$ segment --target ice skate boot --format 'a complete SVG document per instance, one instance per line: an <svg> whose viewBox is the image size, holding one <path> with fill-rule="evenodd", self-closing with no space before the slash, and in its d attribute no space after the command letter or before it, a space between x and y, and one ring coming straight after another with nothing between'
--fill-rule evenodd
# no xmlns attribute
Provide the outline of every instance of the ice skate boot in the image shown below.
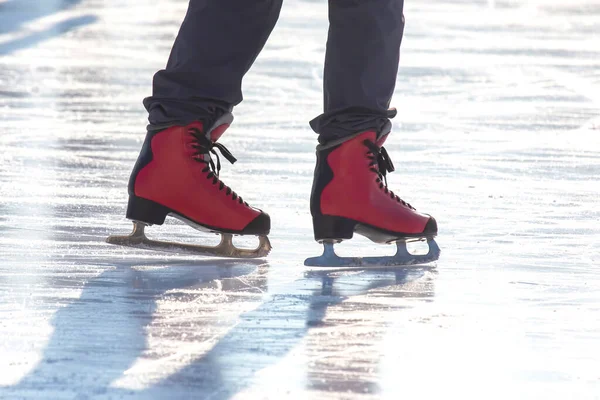
<svg viewBox="0 0 600 400"><path fill-rule="evenodd" d="M134 230L129 236L109 236L107 243L150 249L224 257L253 258L266 256L272 248L266 235L270 232L270 217L260 210L251 207L218 178L221 165L217 150L231 163L237 161L231 153L217 141L233 120L232 114L227 113L206 130L201 122L195 122L186 126L176 126L157 132L149 132L131 176L128 187L129 199L126 217L134 222ZM167 215L181 220L195 229L221 234L221 243L214 247L157 241L146 238L144 231L146 225L162 225ZM260 243L256 249L239 249L232 244L232 235L257 235ZM211 158L211 154L216 157L216 161Z"/></svg>
<svg viewBox="0 0 600 400"><path fill-rule="evenodd" d="M382 146L389 132L379 135L374 131L365 131L350 138L317 147L317 162L311 196L311 209L315 239L324 245L323 256L306 259L305 265L314 266L349 267L410 265L430 262L439 259L440 250L433 238L437 235L437 225L435 219L429 215L418 213L414 208L392 192L387 188L386 173L395 170L386 150ZM395 256L385 257L343 258L336 255L333 249L333 244L352 238L355 232L364 236L376 243L397 243L397 252ZM405 243L419 240L428 240L429 252L424 255L412 255L407 250Z"/></svg>

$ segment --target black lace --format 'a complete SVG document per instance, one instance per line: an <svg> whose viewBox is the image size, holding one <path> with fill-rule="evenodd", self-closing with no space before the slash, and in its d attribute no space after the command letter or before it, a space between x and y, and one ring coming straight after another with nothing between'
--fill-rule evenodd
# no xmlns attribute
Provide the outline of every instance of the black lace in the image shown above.
<svg viewBox="0 0 600 400"><path fill-rule="evenodd" d="M231 164L235 163L237 160L225 146L217 142L213 142L208 138L206 137L205 133L196 128L192 128L187 132L195 138L192 147L197 151L194 155L194 160L206 164L205 168L203 168L202 172L208 172L207 179L212 179L212 184L219 184L219 190L225 189L227 196L231 195L233 200L238 200L240 204L248 205L246 202L219 179L219 173L221 169L221 164L219 154L214 150L217 149L220 151L222 156L226 158ZM211 153L216 156L216 165L211 156Z"/></svg>
<svg viewBox="0 0 600 400"><path fill-rule="evenodd" d="M371 171L378 175L376 181L379 185L380 189L384 190L386 194L389 194L392 199L394 199L403 205L411 209L415 210L415 208L388 189L387 179L386 176L388 172L393 172L395 169L391 159L389 155L384 147L380 147L370 140L366 139L363 142L369 150L368 157L371 161L369 165Z"/></svg>

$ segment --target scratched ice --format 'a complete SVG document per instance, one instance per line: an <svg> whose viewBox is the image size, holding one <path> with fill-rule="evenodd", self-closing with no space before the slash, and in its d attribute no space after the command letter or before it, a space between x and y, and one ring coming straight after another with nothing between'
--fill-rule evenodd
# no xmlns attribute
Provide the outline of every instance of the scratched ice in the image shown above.
<svg viewBox="0 0 600 400"><path fill-rule="evenodd" d="M390 188L439 221L442 256L434 266L372 271L325 271L305 269L303 260L322 251L313 240L308 204L316 142L306 122L320 111L322 64L327 27L326 1L286 0L279 25L244 83L246 101L236 109L236 122L222 140L240 161L223 169L222 180L273 217L272 255L258 262L190 258L114 247L102 242L107 235L131 230L125 215L127 179L143 138L146 117L140 100L149 94L153 71L163 66L186 7L186 0L141 1L91 0L0 0L0 398L5 399L514 399L600 399L600 0L406 1L407 26L394 105L400 110L387 148L398 170L389 176ZM190 241L215 241L176 223L149 230L155 237ZM393 253L359 238L340 246L339 253L350 255Z"/></svg>

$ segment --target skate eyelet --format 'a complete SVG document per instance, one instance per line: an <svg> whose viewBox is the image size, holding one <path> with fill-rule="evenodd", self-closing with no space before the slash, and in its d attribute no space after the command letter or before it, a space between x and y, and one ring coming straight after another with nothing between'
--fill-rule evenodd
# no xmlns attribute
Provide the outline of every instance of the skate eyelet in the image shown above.
<svg viewBox="0 0 600 400"><path fill-rule="evenodd" d="M226 158L232 164L236 162L237 160L225 146L219 143L211 141L204 133L196 128L192 128L188 132L193 138L195 142L192 146L196 151L192 158L195 161L206 164L202 171L204 173L208 172L206 179L212 179L212 184L219 184L219 190L226 188L225 196L232 195L233 200L239 199L241 205L243 202L242 198L234 192L219 179L219 174L221 167L219 155L215 150L215 148L219 150L222 156ZM211 153L216 156L216 164L211 157Z"/></svg>
<svg viewBox="0 0 600 400"><path fill-rule="evenodd" d="M388 189L386 176L388 172L393 172L395 168L389 155L384 147L380 147L372 141L366 139L362 142L369 150L367 153L367 158L372 161L369 165L369 170L377 174L377 178L375 182L379 184L379 188L384 191L385 194L390 194L390 198L394 199L404 205L414 210L416 209L401 199L390 190Z"/></svg>

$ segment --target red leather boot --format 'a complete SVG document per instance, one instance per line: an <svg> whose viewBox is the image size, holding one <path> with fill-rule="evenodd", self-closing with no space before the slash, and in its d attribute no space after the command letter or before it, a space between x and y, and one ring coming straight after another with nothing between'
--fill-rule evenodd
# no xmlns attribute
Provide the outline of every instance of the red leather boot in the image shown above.
<svg viewBox="0 0 600 400"><path fill-rule="evenodd" d="M317 147L317 160L311 197L311 209L315 240L319 242L332 244L353 237L354 231L377 243L405 242L420 239L432 240L437 234L437 223L433 217L418 212L412 206L388 189L385 175L395 169L383 145L388 135L377 138L376 131L367 131L358 134L344 141ZM431 261L435 254L431 254L428 258L412 258L404 260L390 260L379 258L368 260L370 264L392 265ZM364 259L344 260L341 265L364 264Z"/></svg>
<svg viewBox="0 0 600 400"><path fill-rule="evenodd" d="M229 126L233 118L227 113L210 127L205 128L201 122L195 122L185 126L175 126L161 131L148 133L140 154L129 181L129 200L126 217L135 222L138 229L146 225L162 225L167 215L175 217L200 230L224 234L225 242L215 253L214 248L195 246L196 252L215 255L238 257L264 256L264 250L259 253L237 253L231 244L231 234L262 236L260 247L265 247L266 236L270 230L270 217L266 213L250 206L218 177L221 166L218 150L231 164L237 160L222 144L216 142ZM151 240L152 244L146 247L156 247L157 242ZM168 250L165 245L159 244L162 250ZM176 243L179 250L187 250ZM211 159L211 154L215 156L216 160ZM129 245L132 243L115 243Z"/></svg>

